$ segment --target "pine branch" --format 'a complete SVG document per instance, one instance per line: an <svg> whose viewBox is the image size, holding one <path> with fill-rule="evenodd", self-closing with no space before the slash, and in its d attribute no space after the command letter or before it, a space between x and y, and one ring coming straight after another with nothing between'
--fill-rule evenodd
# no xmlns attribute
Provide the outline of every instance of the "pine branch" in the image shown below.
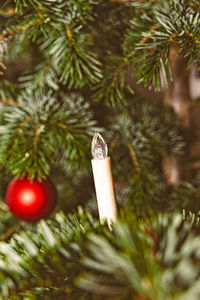
<svg viewBox="0 0 200 300"><path fill-rule="evenodd" d="M80 293L85 294L76 288L73 283L73 280L82 268L80 262L82 254L81 248L84 248L84 244L86 239L85 235L89 232L108 232L107 228L103 227L95 220L90 215L86 214L80 209L78 215L70 215L66 218L62 213L57 214L54 220L46 222L42 221L38 224L36 232L25 231L18 234L14 234L9 243L1 242L1 258L0 274L1 280L0 286L2 298L19 296L24 299L28 296L44 296L48 299L52 299L52 295L59 297L64 296L79 297Z"/></svg>
<svg viewBox="0 0 200 300"><path fill-rule="evenodd" d="M81 34L78 28L74 28L73 30L68 26L62 29L56 36L49 40L43 45L43 49L49 52L55 60L55 64L57 67L57 73L60 80L63 84L67 85L69 89L76 87L82 87L87 84L94 84L98 82L102 75L100 69L99 70L100 62L96 58L95 54L88 49L90 45L88 41L88 34Z"/></svg>
<svg viewBox="0 0 200 300"><path fill-rule="evenodd" d="M32 180L35 177L43 178L49 174L51 165L56 162L56 158L63 151L66 159L76 161L81 158L84 159L84 152L88 144L88 136L92 135L95 130L94 123L92 116L88 109L88 104L83 102L82 98L72 94L69 98L63 97L64 104L58 104L56 97L51 91L45 94L44 92L26 90L18 99L18 103L14 108L8 106L0 128L1 132L1 140L0 153L1 161L7 168L12 173L16 176L24 176L28 175ZM56 143L57 149L54 148ZM69 103L73 100L73 104ZM73 115L71 112L73 108Z"/></svg>
<svg viewBox="0 0 200 300"><path fill-rule="evenodd" d="M15 28L13 28L13 29L6 32L0 35L0 41L1 41L8 38L9 37L15 34L20 32L21 31L27 30L29 28L36 25L36 22L32 22L32 21L24 25L20 25Z"/></svg>
<svg viewBox="0 0 200 300"><path fill-rule="evenodd" d="M2 80L1 82L0 80L0 98L2 103L9 104L16 104L16 95L20 94L19 93L19 89L18 86L14 83L12 83L6 80Z"/></svg>
<svg viewBox="0 0 200 300"><path fill-rule="evenodd" d="M183 296L192 295L193 299L198 299L195 295L199 280L199 268L198 245L200 245L199 230L199 217L191 214L182 216L178 213L163 215L159 214L151 219L139 220L127 209L113 227L113 232L109 231L107 227L101 225L88 214L84 213L80 208L77 214L65 216L61 212L56 214L54 220L42 221L38 224L35 232L24 231L19 234L14 234L9 243L1 242L0 276L1 280L0 284L1 296L10 298L19 296L23 299L34 296L52 299L52 295L57 298L66 296L76 299L92 299L100 297L122 299L148 297L148 299L178 299ZM191 273L182 272L190 267ZM179 278L178 282L175 278Z"/></svg>
<svg viewBox="0 0 200 300"><path fill-rule="evenodd" d="M147 9L145 13L148 19L152 18L153 29L145 30L143 23L144 21L144 16L137 19L138 25L134 19L130 25L130 29L127 33L124 46L128 54L128 52L131 44L133 49L131 53L135 54L130 59L135 67L139 82L143 82L147 86L154 86L156 90L161 90L161 74L162 72L166 85L168 85L169 80L172 80L171 70L169 56L170 48L177 44L180 48L180 52L184 52L189 58L188 68L189 67L198 61L199 53L199 36L198 32L199 22L199 14L193 10L190 2L184 0L180 2L173 0L162 7L158 4L152 16L152 11ZM143 38L142 41L138 42L139 38L142 34ZM141 31L136 32L136 28Z"/></svg>
<svg viewBox="0 0 200 300"><path fill-rule="evenodd" d="M113 57L109 57L105 62L106 67L103 75L103 79L97 84L93 87L94 93L93 98L97 101L104 100L107 105L112 105L110 106L115 107L117 103L118 104L124 104L126 103L125 98L125 92L128 91L132 93L133 93L132 89L131 88L128 84L126 80L126 77L128 61L123 59L124 58L114 55L111 56Z"/></svg>
<svg viewBox="0 0 200 300"><path fill-rule="evenodd" d="M162 168L162 159L166 154L173 156L182 155L184 150L185 144L181 135L180 126L172 112L156 102L142 99L137 94L128 101L128 107L117 111L120 113L114 112L111 118L110 134L108 139L111 145L113 163L115 167L114 174L119 182L125 186L121 188L125 193L124 201L128 201L133 210L138 216L151 215L152 210L164 210L175 203L179 203L176 207L180 207L179 201L186 198L186 203L189 203L191 197L182 190L182 194L170 195L167 200L165 196L170 194L166 185L165 180L160 171Z"/></svg>
<svg viewBox="0 0 200 300"><path fill-rule="evenodd" d="M114 231L113 236L107 237L95 234L90 234L89 255L83 259L84 266L90 267L91 271L85 273L79 278L78 285L82 288L88 291L94 291L104 297L109 296L118 297L118 299L126 299L130 298L141 299L185 299L189 295L198 300L199 284L199 260L197 260L199 242L200 244L199 236L195 233L196 221L195 216L191 215L184 220L181 215L176 213L169 215L158 215L158 218L144 222L140 222L129 215L130 219L126 216L126 221L117 223L114 227ZM194 246L190 249L192 239ZM186 273L189 268L190 272Z"/></svg>

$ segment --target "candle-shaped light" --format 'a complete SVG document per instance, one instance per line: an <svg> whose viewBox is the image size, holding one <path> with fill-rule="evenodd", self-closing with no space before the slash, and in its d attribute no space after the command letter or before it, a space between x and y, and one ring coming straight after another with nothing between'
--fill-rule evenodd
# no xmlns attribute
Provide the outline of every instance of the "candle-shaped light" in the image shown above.
<svg viewBox="0 0 200 300"><path fill-rule="evenodd" d="M101 221L107 220L109 227L111 226L112 222L116 220L117 214L117 209L116 205L114 188L112 172L111 165L110 157L108 157L108 150L107 145L104 140L102 136L97 132L96 132L92 141L91 151L93 157L92 161L92 165L95 187L97 200L99 215Z"/></svg>

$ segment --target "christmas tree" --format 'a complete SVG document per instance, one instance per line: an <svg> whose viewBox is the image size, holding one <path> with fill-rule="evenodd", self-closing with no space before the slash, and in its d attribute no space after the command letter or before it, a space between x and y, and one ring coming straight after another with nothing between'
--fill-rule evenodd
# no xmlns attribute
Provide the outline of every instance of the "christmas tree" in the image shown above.
<svg viewBox="0 0 200 300"><path fill-rule="evenodd" d="M200 218L199 184L200 174L199 95L197 90L198 86L200 50L200 1L194 0L67 0L2 0L0 8L0 206L0 299L65 299L82 300L97 299L194 300L200 298ZM118 213L117 220L110 225L99 221L97 203L91 164L91 142L96 131L100 132L107 142L112 163Z"/></svg>

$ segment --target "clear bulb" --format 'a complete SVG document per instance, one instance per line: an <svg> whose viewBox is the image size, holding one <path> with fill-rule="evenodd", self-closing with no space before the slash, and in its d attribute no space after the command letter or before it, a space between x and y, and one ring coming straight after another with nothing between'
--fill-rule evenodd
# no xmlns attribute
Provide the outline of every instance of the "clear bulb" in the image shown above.
<svg viewBox="0 0 200 300"><path fill-rule="evenodd" d="M108 153L108 149L107 145L104 140L102 136L101 136L99 132L95 132L95 134L92 141L91 150L92 155L94 159L105 159L107 157Z"/></svg>

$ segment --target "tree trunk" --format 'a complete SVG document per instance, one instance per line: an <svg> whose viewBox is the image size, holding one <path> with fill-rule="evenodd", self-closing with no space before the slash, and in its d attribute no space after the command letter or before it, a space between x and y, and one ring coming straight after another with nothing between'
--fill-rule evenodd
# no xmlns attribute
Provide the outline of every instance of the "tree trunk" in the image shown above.
<svg viewBox="0 0 200 300"><path fill-rule="evenodd" d="M178 52L178 48L172 48L170 55L173 76L174 80L164 92L164 103L167 105L172 107L177 116L181 118L182 121L183 133L187 141L188 137L190 131L192 99L191 100L189 85L189 73L190 72L186 71L187 67L187 59L181 55L177 56ZM163 167L168 183L175 186L178 185L183 177L188 177L190 172L187 161L188 161L188 157L189 145L187 145L185 155L180 158L174 158L167 156L164 158Z"/></svg>

